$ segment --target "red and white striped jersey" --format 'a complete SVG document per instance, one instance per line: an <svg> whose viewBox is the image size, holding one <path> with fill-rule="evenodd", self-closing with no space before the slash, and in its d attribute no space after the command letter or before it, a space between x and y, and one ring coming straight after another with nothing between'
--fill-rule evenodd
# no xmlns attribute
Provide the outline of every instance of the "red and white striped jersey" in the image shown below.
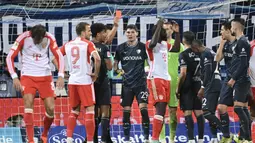
<svg viewBox="0 0 255 143"><path fill-rule="evenodd" d="M58 62L59 67L59 71L58 75L64 77L64 60L63 56L57 46L55 38L52 34L46 32L45 36L40 44L34 44L33 39L31 36L31 32L29 31L25 31L27 32L22 33L16 40L11 49L6 59L8 69L12 77L12 78L16 78L17 76L14 65L14 59L18 54L20 51L21 59L21 75L32 76L38 77L51 75L50 58L49 56L50 50L56 58Z"/></svg>
<svg viewBox="0 0 255 143"><path fill-rule="evenodd" d="M146 48L147 54L149 58L148 61L150 68L148 75L148 78L158 78L166 80L171 80L171 78L168 72L168 51L170 51L172 47L170 44L165 41L160 42L162 43L157 43L157 45L152 49L149 48L149 46L150 40L146 42Z"/></svg>
<svg viewBox="0 0 255 143"><path fill-rule="evenodd" d="M251 52L251 54L249 66L250 70L250 76L251 86L254 87L255 87L255 40L254 40L250 42L251 48L250 54Z"/></svg>
<svg viewBox="0 0 255 143"><path fill-rule="evenodd" d="M69 73L70 75L68 84L77 85L87 85L92 83L92 79L91 78L88 74L92 73L91 58L93 52L97 52L97 51L93 43L85 39L78 37L74 40L70 41L65 44L64 45L61 49L62 54L67 56L67 60L69 67Z"/></svg>

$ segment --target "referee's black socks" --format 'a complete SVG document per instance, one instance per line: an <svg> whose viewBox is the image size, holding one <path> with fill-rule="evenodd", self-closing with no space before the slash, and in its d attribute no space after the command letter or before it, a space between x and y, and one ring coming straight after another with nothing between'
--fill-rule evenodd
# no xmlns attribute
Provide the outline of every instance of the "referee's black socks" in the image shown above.
<svg viewBox="0 0 255 143"><path fill-rule="evenodd" d="M102 117L101 120L102 136L102 139L100 139L104 142L108 141L107 140L108 134L109 125L110 121L109 122L109 117Z"/></svg>
<svg viewBox="0 0 255 143"><path fill-rule="evenodd" d="M195 118L197 118L198 132L199 139L203 139L204 133L204 128L205 120L203 114L200 115Z"/></svg>

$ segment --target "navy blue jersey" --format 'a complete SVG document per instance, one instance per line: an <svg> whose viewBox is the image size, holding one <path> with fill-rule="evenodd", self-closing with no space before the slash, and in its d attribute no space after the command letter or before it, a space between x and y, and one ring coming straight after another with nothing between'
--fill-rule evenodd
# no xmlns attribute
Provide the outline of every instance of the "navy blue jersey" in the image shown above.
<svg viewBox="0 0 255 143"><path fill-rule="evenodd" d="M235 48L234 48L232 60L231 62L231 66L229 70L230 74L230 77L237 81L245 81L249 80L248 72L250 56L250 47L251 49L249 42L244 35L237 40L237 43Z"/></svg>
<svg viewBox="0 0 255 143"><path fill-rule="evenodd" d="M105 62L105 59L109 59L111 55L110 54L109 48L104 44L100 43L94 43L95 46L100 56L101 60L101 64L99 74L96 82L98 83L102 83L103 82L106 77L107 79L107 74L108 70Z"/></svg>
<svg viewBox="0 0 255 143"><path fill-rule="evenodd" d="M215 70L217 62L214 60L215 54L211 49L207 48L206 48L204 52L201 53L201 59L200 63L201 69L201 79L203 83L203 86L206 87L210 82L212 78L212 76Z"/></svg>
<svg viewBox="0 0 255 143"><path fill-rule="evenodd" d="M201 76L200 59L199 53L197 53L193 52L191 48L189 48L180 53L179 58L179 63L180 67L187 67L186 80L185 78L184 84L182 88L184 88L184 89L192 87L192 84L195 82L200 82L201 80ZM171 62L170 60L169 62Z"/></svg>
<svg viewBox="0 0 255 143"><path fill-rule="evenodd" d="M132 47L130 46L125 42L117 47L115 56L115 60L120 61L121 63L122 69L124 70L123 81L124 85L131 88L142 86L146 85L146 76L144 68L144 64L147 57L145 45L144 43L138 42L137 45L136 45Z"/></svg>
<svg viewBox="0 0 255 143"><path fill-rule="evenodd" d="M229 70L231 66L231 62L233 55L233 50L235 47L237 42L236 40L231 42L227 41L224 45L223 51L224 57L224 58L226 69L227 75L229 72Z"/></svg>

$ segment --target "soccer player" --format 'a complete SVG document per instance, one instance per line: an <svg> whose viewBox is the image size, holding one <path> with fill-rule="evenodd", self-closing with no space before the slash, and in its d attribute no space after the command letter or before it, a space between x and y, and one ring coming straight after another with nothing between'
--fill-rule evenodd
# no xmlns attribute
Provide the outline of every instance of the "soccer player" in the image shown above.
<svg viewBox="0 0 255 143"><path fill-rule="evenodd" d="M92 42L94 43L100 56L101 60L101 65L99 74L97 79L95 83L94 84L95 93L96 97L96 104L95 111L96 113L95 118L101 118L101 131L102 135L101 140L102 143L106 143L107 141L108 132L110 121L109 116L110 118L110 109L111 99L110 82L108 77L107 76L107 72L108 70L112 70L112 63L110 58L111 54L108 47L104 44L107 34L105 25L101 23L95 23L91 25L92 38L93 38ZM98 124L98 119L96 119L96 127L95 134L97 137L97 130L99 123ZM99 114L97 114L97 111L99 111ZM94 141L97 142L99 141Z"/></svg>
<svg viewBox="0 0 255 143"><path fill-rule="evenodd" d="M178 62L179 54L185 49L182 43L180 49L181 50L177 53L173 52L168 52L168 61L172 61L170 62L168 62L168 71L171 77L171 81L170 83L171 87L170 96L170 100L168 104L169 108L170 124L170 143L174 143L174 139L176 135L177 121L177 112L178 100L175 93L178 79ZM169 21L171 22L165 22L163 26L167 33L167 42L173 46L175 41L172 36L175 31L175 36L179 36L179 28L178 24L174 21ZM160 135L160 140L161 142L165 141L165 127L164 124L161 132Z"/></svg>
<svg viewBox="0 0 255 143"><path fill-rule="evenodd" d="M234 48L233 55L231 63L230 72L230 78L227 85L234 89L233 90L234 110L237 115L238 115L240 122L240 130L241 130L243 134L242 136L244 140L248 142L251 141L251 135L249 131L250 129L250 117L249 112L247 106L250 87L250 81L248 73L249 64L250 56L250 50L251 48L249 42L245 37L243 33L245 26L245 20L241 18L236 18L231 21L231 34L235 36L237 40L237 44Z"/></svg>
<svg viewBox="0 0 255 143"><path fill-rule="evenodd" d="M26 126L26 131L29 143L34 143L34 141L33 112L34 98L37 90L39 93L41 98L44 102L46 113L45 111L44 124L44 130L41 137L44 143L47 143L48 132L52 123L54 119L54 85L51 72L49 52L51 51L57 59L59 67L58 79L56 84L58 88L63 88L64 84L64 60L63 56L57 46L54 36L47 32L44 26L40 25L36 25L29 31L24 32L17 38L8 55L6 59L7 64L8 68L10 74L13 79L14 86L17 91L21 91L23 95L24 107L24 119ZM22 58L22 63L21 76L20 81L14 67L14 58L19 54L17 53L21 52Z"/></svg>
<svg viewBox="0 0 255 143"><path fill-rule="evenodd" d="M94 44L88 40L91 34L90 25L84 22L80 22L76 27L76 32L78 36L77 38L73 40L66 43L61 49L62 54L67 56L68 64L70 69L69 73L70 75L68 84L69 100L70 105L72 108L70 115L69 113L67 128L67 143L72 143L73 139L72 138L73 132L76 125L76 121L80 111L80 104L86 111L86 115L85 123L87 136L87 143L93 143L94 131L95 131L94 112L95 97L93 81L94 82L96 81L99 73L101 62L100 57L96 49ZM91 59L89 58L92 56L94 60L94 72L92 73Z"/></svg>
<svg viewBox="0 0 255 143"><path fill-rule="evenodd" d="M222 126L220 120L215 116L215 112L218 104L218 99L220 94L221 84L221 79L217 64L218 63L214 60L215 54L211 49L205 47L200 40L194 40L192 44L192 48L193 47L199 51L200 54L201 52L200 58L201 74L201 78L202 82L201 83L201 87L198 93L198 96L202 99L203 97L202 103L202 107L204 116L209 122L210 127L212 136L211 142L209 143L216 143L218 142L217 135L217 130L218 128L221 132L222 130Z"/></svg>
<svg viewBox="0 0 255 143"><path fill-rule="evenodd" d="M230 78L230 72L231 62L233 55L233 49L236 45L236 40L235 36L232 36L231 31L231 23L229 22L224 22L221 27L221 41L215 57L215 58L218 63L223 59L224 59L226 70L227 77L225 78L221 88L220 97L218 103L218 110L220 114L220 118L223 129L222 131L223 135L222 139L221 140L222 143L228 143L232 142L232 137L230 137L229 124L229 120L228 109L227 111L228 106L233 106L233 89L227 85L228 81Z"/></svg>
<svg viewBox="0 0 255 143"><path fill-rule="evenodd" d="M149 60L148 60L150 68L148 75L147 81L149 90L150 90L150 94L153 98L153 104L156 108L156 112L154 116L153 125L152 138L152 142L159 142L159 135L162 129L163 124L164 122L164 118L166 110L166 107L170 99L170 84L171 78L168 72L168 52L179 52L180 48L180 36L178 35L176 36L176 40L173 46L168 43L167 40L167 35L166 31L163 27L164 20L160 19L157 23L158 24L154 26L152 31L153 35L152 40L149 40L146 44L147 53L149 57Z"/></svg>
<svg viewBox="0 0 255 143"><path fill-rule="evenodd" d="M130 118L131 106L133 102L134 96L137 99L142 117L142 125L145 139L145 143L149 141L149 127L150 123L147 106L148 102L148 91L146 81L146 75L144 69L144 64L147 57L146 53L145 44L139 42L137 38L138 34L138 28L134 25L128 25L126 29L127 42L125 42L117 47L116 51L114 67L115 72L119 74L124 72L123 77L123 82L121 100L121 104L124 109L123 112L123 126L125 139L125 143L130 141L130 127L131 129ZM118 69L118 63L121 62L122 67L123 71Z"/></svg>
<svg viewBox="0 0 255 143"><path fill-rule="evenodd" d="M204 129L204 119L202 109L202 104L201 99L199 99L197 95L199 90L201 86L200 64L200 58L198 52L198 50L191 46L193 41L195 37L194 33L190 31L187 31L183 33L183 43L186 49L186 50L181 53L179 57L180 71L180 75L178 81L178 85L176 90L176 94L177 96L180 100L180 106L184 113L186 126L188 130L188 135L189 143L195 143L194 134L194 122L192 116L192 111L194 112L197 119L198 129L198 134L199 138L198 143L202 143L203 141Z"/></svg>
<svg viewBox="0 0 255 143"><path fill-rule="evenodd" d="M251 54L250 61L250 65L249 69L250 69L249 73L251 82L251 88L253 96L253 100L255 99L255 65L254 67L255 59L255 40L254 40L250 42L251 48ZM255 118L255 107L254 107L255 105L254 100L253 103L251 105L250 109L251 113L251 117L254 118Z"/></svg>

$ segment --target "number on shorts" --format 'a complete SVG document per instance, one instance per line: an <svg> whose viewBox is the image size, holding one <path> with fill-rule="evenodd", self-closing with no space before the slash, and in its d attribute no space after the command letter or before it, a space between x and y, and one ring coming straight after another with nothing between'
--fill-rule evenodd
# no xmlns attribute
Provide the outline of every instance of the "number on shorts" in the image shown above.
<svg viewBox="0 0 255 143"><path fill-rule="evenodd" d="M143 92L143 91L139 94L143 95L141 97L141 99L146 100L147 100L148 96L148 92Z"/></svg>
<svg viewBox="0 0 255 143"><path fill-rule="evenodd" d="M203 98L202 102L202 106L206 106L207 100L206 98Z"/></svg>
<svg viewBox="0 0 255 143"><path fill-rule="evenodd" d="M77 64L75 63L79 60L80 56L79 51L80 53L79 48L80 47L75 46L71 48L71 54L74 59L72 62L73 64Z"/></svg>

